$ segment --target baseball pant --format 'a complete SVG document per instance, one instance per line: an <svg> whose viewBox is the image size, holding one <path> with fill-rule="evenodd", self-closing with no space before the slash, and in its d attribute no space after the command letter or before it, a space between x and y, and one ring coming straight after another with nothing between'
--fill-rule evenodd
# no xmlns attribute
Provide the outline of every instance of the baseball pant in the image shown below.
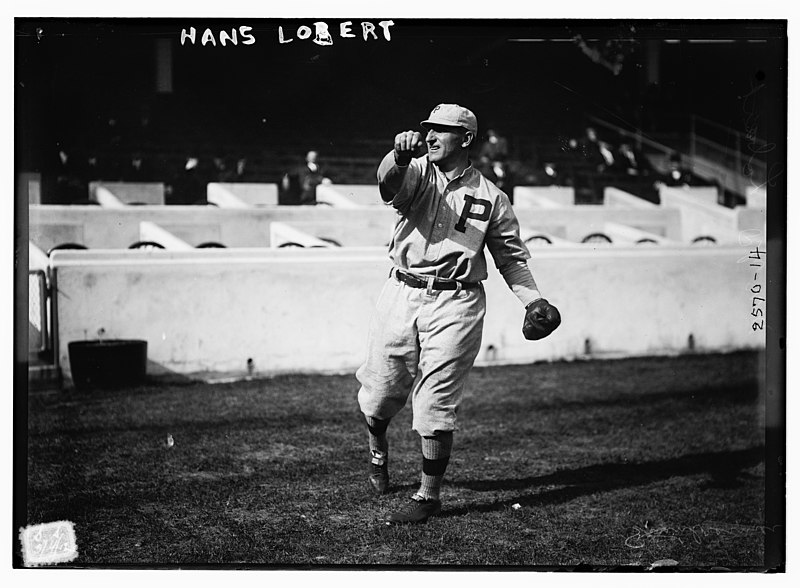
<svg viewBox="0 0 800 588"><path fill-rule="evenodd" d="M355 374L361 384L358 399L361 410L366 416L382 419L391 419L404 407L410 393L412 398L413 429L422 436L431 436L441 431L453 431L456 427L456 416L468 374L480 349L485 308L485 295L482 285L476 288L457 290L430 290L410 287L391 276L382 289L370 326L366 361Z"/></svg>

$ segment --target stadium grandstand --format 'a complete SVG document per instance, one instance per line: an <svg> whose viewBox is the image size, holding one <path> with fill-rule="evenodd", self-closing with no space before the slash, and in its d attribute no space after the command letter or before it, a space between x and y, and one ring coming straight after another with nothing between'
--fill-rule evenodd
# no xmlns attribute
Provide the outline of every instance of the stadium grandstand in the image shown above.
<svg viewBox="0 0 800 588"><path fill-rule="evenodd" d="M527 346L518 333L520 320L495 270L487 282L490 321L477 365L763 348L766 336L749 292L766 285L767 197L778 212L786 207L780 187L785 139L785 40L775 22L461 21L394 21L390 37L364 34L354 18L355 37L339 36L343 19L328 22L334 41L326 46L298 37L287 43L279 34L312 23L271 20L141 20L19 19L16 24L17 201L27 212L28 281L28 365L31 385L62 385L72 377L68 344L88 340L146 340L148 376L224 379L289 372L349 372L361 361L369 311L390 263L385 254L396 214L381 203L374 174L395 133L415 126L439 101L469 105L480 121L474 163L490 127L508 141L508 152L498 164L543 288L564 313L564 326L546 346ZM283 205L283 177L315 149L331 180L316 187L316 206ZM248 25L256 43L222 46L219 32L236 30ZM630 323L622 326L601 312L610 298L628 306ZM765 265L756 276L736 260L752 257ZM194 44L180 36L190 26L198 31ZM215 42L202 44L203 31L210 31Z"/></svg>

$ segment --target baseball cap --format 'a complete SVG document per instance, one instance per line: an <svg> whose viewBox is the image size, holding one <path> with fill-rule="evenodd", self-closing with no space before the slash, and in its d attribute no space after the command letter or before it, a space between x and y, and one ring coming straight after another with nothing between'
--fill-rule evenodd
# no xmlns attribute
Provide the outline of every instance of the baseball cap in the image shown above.
<svg viewBox="0 0 800 588"><path fill-rule="evenodd" d="M431 111L429 118L420 123L422 127L427 128L427 125L438 124L447 126L462 127L474 133L477 133L477 119L474 113L468 109L457 104L440 104Z"/></svg>

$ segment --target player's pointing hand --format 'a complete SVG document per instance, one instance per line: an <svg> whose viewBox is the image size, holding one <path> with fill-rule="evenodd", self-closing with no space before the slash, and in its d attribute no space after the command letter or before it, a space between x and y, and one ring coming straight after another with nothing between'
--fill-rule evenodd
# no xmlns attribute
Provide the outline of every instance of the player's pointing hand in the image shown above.
<svg viewBox="0 0 800 588"><path fill-rule="evenodd" d="M400 165L408 165L417 150L422 144L422 137L420 133L416 131L406 131L398 133L395 137L394 144L395 156L396 162Z"/></svg>

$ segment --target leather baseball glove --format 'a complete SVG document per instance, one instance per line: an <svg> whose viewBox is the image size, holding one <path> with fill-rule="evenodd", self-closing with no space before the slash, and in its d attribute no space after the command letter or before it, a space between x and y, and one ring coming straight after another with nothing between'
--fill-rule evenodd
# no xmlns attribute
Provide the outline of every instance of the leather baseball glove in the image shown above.
<svg viewBox="0 0 800 588"><path fill-rule="evenodd" d="M541 298L527 305L522 330L524 337L528 340L539 340L551 334L561 323L561 317L557 308L549 303L546 299Z"/></svg>

